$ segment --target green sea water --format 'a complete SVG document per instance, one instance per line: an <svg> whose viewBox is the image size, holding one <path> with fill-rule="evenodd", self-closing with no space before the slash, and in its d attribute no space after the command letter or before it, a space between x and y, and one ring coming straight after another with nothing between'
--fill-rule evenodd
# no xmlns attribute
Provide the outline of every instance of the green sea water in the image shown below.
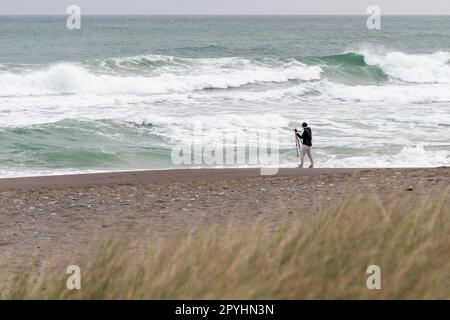
<svg viewBox="0 0 450 320"><path fill-rule="evenodd" d="M450 17L383 17L381 30L368 30L364 16L213 16L82 16L82 30L67 30L65 16L0 16L0 177L8 176L115 170L177 168L171 159L171 150L177 145L190 142L196 126L200 126L211 143L220 142L226 132L244 138L250 133L263 130L277 130L280 134L279 152L282 166L293 166L297 162L291 129L304 120L310 123L314 133L314 153L319 167L401 167L450 165Z"/></svg>

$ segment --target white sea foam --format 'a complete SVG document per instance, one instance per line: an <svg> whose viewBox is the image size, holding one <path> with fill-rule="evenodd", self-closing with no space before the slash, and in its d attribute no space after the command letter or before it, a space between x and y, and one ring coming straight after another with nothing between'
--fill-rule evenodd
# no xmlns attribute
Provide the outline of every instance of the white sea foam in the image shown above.
<svg viewBox="0 0 450 320"><path fill-rule="evenodd" d="M331 157L327 160L321 161L317 166L332 168L346 167L351 168L380 168L387 167L391 168L414 167L433 167L446 166L450 165L450 152L445 150L426 150L423 145L421 145L404 147L401 151L395 154L382 154L366 156L335 157Z"/></svg>
<svg viewBox="0 0 450 320"><path fill-rule="evenodd" d="M383 54L374 54L368 51L364 50L359 53L364 55L365 60L367 64L379 66L386 74L392 78L408 82L421 83L450 83L450 52L436 52L432 54L408 54L400 52L390 52Z"/></svg>
<svg viewBox="0 0 450 320"><path fill-rule="evenodd" d="M167 72L156 75L125 75L103 74L94 73L79 65L73 64L60 64L52 66L47 69L25 73L16 73L4 72L0 73L0 96L13 96L92 93L97 94L146 94L179 93L205 89L223 89L242 86L250 84L270 82L279 83L286 82L290 80L307 80L320 79L321 68L317 66L307 66L301 63L291 64L285 67L273 67L257 64L253 64L245 60L237 65L228 65L227 61L210 59L212 63L208 64L203 61L196 67L191 69L187 72Z"/></svg>
<svg viewBox="0 0 450 320"><path fill-rule="evenodd" d="M348 85L320 78L323 66L310 66L291 60L265 60L237 58L195 59L180 59L172 57L147 56L104 60L100 64L66 63L38 69L32 67L0 70L0 129L3 137L12 135L13 141L3 141L7 147L13 148L14 140L21 134L20 130L12 132L10 127L28 127L53 123L67 119L75 121L63 122L62 126L77 126L76 121L100 122L102 126L111 126L112 129L95 131L96 126L89 125L93 145L98 141L109 141L112 149L119 140L121 144L129 138L126 133L138 131L152 137L153 141L139 140L134 142L137 146L168 148L191 139L195 127L201 127L208 142L220 142L226 132L243 139L260 130L278 130L280 134L280 147L287 152L280 161L290 167L296 162L293 146L292 127L305 119L313 125L317 165L321 167L393 167L450 165L449 149L435 150L407 146L417 143L450 145L450 92L447 77L448 65L446 52L427 55L408 55L401 53L374 54L367 51L365 58L367 63L378 66L391 78L376 85ZM386 139L394 148L405 146L401 151L379 154L369 153L384 144ZM23 143L35 143L40 134L31 130L19 137ZM28 163L36 160L31 152L19 155ZM130 130L124 129L122 139L116 139L114 130L121 130L128 125ZM0 172L0 177L15 172L15 168ZM232 90L201 90L214 88L236 88ZM138 72L144 63L147 69L143 72ZM53 173L51 167L40 172Z"/></svg>
<svg viewBox="0 0 450 320"><path fill-rule="evenodd" d="M223 142L226 135L230 134L238 139L246 140L251 135L260 132L281 132L289 126L290 121L285 117L273 113L259 114L254 114L243 113L239 114L198 115L189 117L165 116L155 115L134 119L135 123L148 123L156 126L155 132L167 137L172 144L190 142L194 136L194 130L201 130L204 142L213 143L219 143Z"/></svg>
<svg viewBox="0 0 450 320"><path fill-rule="evenodd" d="M321 91L323 96L336 99L341 99L345 101L358 102L377 102L398 103L402 104L415 103L446 102L450 102L450 88L448 84L410 84L388 83L377 85L370 85L362 86L360 85L352 86L324 81L317 85L317 89Z"/></svg>

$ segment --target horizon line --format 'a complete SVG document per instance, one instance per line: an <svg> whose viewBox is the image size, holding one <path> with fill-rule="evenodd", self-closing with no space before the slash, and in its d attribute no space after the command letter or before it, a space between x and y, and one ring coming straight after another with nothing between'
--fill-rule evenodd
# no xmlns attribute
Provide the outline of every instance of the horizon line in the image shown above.
<svg viewBox="0 0 450 320"><path fill-rule="evenodd" d="M362 16L366 17L368 14L322 14L309 13L299 14L260 14L256 13L234 14L186 14L182 13L166 14L162 13L146 14L138 14L140 13L132 14L106 13L83 13L82 11L82 15L87 16L268 16L266 17L277 16L291 17L300 16ZM396 16L419 17L425 16L438 17L445 17L450 16L450 13L440 14L419 14L397 13L386 13L381 16ZM9 13L5 14L1 13L0 16L65 16L69 15L65 13L57 14L46 14L36 13L38 14L30 13Z"/></svg>

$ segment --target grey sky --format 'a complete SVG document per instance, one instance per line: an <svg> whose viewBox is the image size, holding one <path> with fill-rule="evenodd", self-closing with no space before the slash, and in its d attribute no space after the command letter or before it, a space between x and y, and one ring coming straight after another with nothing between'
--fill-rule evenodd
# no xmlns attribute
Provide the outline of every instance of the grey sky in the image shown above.
<svg viewBox="0 0 450 320"><path fill-rule="evenodd" d="M0 14L65 14L66 7L72 3L80 6L83 14L210 14L365 14L366 8L373 3L380 6L383 14L431 14L450 15L450 0L0 0Z"/></svg>

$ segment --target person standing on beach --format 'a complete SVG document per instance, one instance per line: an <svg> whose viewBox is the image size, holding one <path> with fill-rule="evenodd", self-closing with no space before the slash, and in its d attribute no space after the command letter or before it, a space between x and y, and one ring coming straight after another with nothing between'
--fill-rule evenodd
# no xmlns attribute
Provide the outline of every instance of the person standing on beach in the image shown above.
<svg viewBox="0 0 450 320"><path fill-rule="evenodd" d="M311 151L312 145L312 133L311 129L308 125L307 123L303 123L302 125L303 131L302 135L297 129L294 129L296 135L302 142L301 153L301 157L300 168L303 168L305 155L307 154L311 164L310 164L309 168L314 168L314 163Z"/></svg>

